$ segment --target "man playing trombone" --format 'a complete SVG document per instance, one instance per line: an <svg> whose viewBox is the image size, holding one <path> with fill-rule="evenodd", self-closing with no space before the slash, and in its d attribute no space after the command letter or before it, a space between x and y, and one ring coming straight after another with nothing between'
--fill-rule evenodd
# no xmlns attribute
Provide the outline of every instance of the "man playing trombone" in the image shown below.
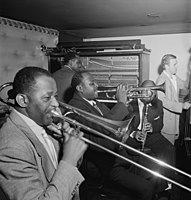
<svg viewBox="0 0 191 200"><path fill-rule="evenodd" d="M13 87L9 92L9 98L14 101L12 110L6 121L0 131L0 187L8 198L9 199L20 200L22 199L35 200L39 199L44 200L64 200L79 199L79 195L78 190L79 186L84 179L83 177L76 167L79 160L88 146L79 138L73 135L77 132L66 123L63 123L63 134L70 135L65 143L60 143L52 137L46 134L51 131L47 131L47 127L53 129L61 135L61 131L52 126L53 120L52 110L61 113L57 99L56 101L57 93L56 83L48 71L39 67L25 67L17 72L13 82Z"/></svg>
<svg viewBox="0 0 191 200"><path fill-rule="evenodd" d="M87 151L84 156L84 161L82 164L83 168L85 160L92 161L102 172L106 179L111 181L123 190L128 196L130 192L135 199L144 200L151 200L155 192L155 190L153 182L140 175L135 174L131 169L131 165L128 163L122 165L118 160L99 149L95 148L90 145ZM90 73L86 72L82 72L74 74L71 84L75 91L74 95L72 99L69 104L75 107L101 117L114 120L123 120L129 113L129 112L126 106L127 96L127 88L121 85L117 88L116 98L117 96L118 101L114 107L110 109L103 104L95 100L98 96L97 88L98 86L95 81L93 77ZM95 123L89 121L79 115L75 114L70 114L70 116L81 123L119 140L120 139L116 135L109 132L102 127ZM119 152L119 146L101 137L95 135L91 133L86 133L84 130L85 137L89 138L90 140L95 141L101 145L110 149L116 152ZM125 150L121 149L126 156L128 156ZM87 169L85 166L85 170ZM82 171L84 170L82 167Z"/></svg>

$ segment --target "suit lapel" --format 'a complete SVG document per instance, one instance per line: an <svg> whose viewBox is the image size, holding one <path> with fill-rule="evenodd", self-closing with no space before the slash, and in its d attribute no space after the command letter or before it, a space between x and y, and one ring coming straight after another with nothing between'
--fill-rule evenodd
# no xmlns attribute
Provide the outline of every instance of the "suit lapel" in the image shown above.
<svg viewBox="0 0 191 200"><path fill-rule="evenodd" d="M178 95L175 89L175 88L172 83L169 77L164 73L165 78L167 83L166 85L168 86L165 86L169 88L166 90L171 92L171 95L174 101L175 100L177 103L178 101ZM177 92L179 90L178 83L178 79L177 82Z"/></svg>
<svg viewBox="0 0 191 200"><path fill-rule="evenodd" d="M99 107L99 103L96 101L95 100L96 104L95 106L91 106L92 108L93 110L94 108L94 113L95 113L100 116L103 116L103 113L100 106ZM97 105L97 109L96 107Z"/></svg>
<svg viewBox="0 0 191 200"><path fill-rule="evenodd" d="M90 104L90 103L85 100L79 95L76 93L75 93L73 98L77 100L77 101L81 101L87 108L89 111L90 109L90 113L95 114L101 116L102 116L98 110L95 109L97 108L95 108L91 105ZM101 111L102 111L99 106L98 106ZM96 102L97 104L97 101Z"/></svg>
<svg viewBox="0 0 191 200"><path fill-rule="evenodd" d="M50 182L55 171L55 169L44 147L32 131L25 122L17 113L13 111L10 116L10 118L15 125L23 132L33 145L37 152L40 157L41 157L42 161L42 167L44 171L44 173L48 181Z"/></svg>
<svg viewBox="0 0 191 200"><path fill-rule="evenodd" d="M134 100L130 103L132 105L133 109L133 114L135 115L134 122L134 126L137 127L138 127L138 126L140 122L140 113L138 104L138 100L136 99Z"/></svg>

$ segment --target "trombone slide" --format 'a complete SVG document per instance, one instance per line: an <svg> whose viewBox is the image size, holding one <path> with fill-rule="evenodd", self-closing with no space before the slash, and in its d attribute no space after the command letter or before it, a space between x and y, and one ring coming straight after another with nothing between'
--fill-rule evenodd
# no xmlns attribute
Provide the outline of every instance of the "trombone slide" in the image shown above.
<svg viewBox="0 0 191 200"><path fill-rule="evenodd" d="M180 173L190 178L191 178L191 175L176 168L166 163L148 155L121 142L101 133L97 131L78 122L77 121L61 115L55 111L53 109L52 114L56 117L58 117L67 122L80 128L82 128L97 135L109 140L115 143L119 144L119 146L123 146L123 147L128 149L147 158L164 167L167 167ZM95 146L109 153L135 165L148 172L156 176L172 183L190 192L191 192L191 188L189 188L169 178L164 176L159 173L137 163L121 155L106 148L83 137L80 137L83 141L87 143Z"/></svg>

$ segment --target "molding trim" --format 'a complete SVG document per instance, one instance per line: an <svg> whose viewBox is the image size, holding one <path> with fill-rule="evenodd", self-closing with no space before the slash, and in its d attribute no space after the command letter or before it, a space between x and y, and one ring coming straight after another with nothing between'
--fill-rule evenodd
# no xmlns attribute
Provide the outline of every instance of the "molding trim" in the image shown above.
<svg viewBox="0 0 191 200"><path fill-rule="evenodd" d="M16 28L23 29L27 30L34 31L47 34L52 35L58 36L59 34L59 32L57 30L53 29L51 29L35 25L26 23L25 22L21 22L19 21L6 18L0 17L0 24L8 26L11 26Z"/></svg>

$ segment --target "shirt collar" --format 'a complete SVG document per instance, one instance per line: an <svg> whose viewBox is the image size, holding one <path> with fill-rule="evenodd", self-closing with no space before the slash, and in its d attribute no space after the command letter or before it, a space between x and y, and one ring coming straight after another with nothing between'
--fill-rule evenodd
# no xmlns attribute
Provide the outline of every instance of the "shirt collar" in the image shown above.
<svg viewBox="0 0 191 200"><path fill-rule="evenodd" d="M89 100L83 97L83 99L93 106L95 104L97 103L93 100Z"/></svg>
<svg viewBox="0 0 191 200"><path fill-rule="evenodd" d="M35 134L35 135L39 135L43 132L44 128L40 126L35 122L31 119L25 115L19 112L15 109L14 110L25 122Z"/></svg>
<svg viewBox="0 0 191 200"><path fill-rule="evenodd" d="M169 77L171 79L176 80L176 75L170 75L164 70L165 75Z"/></svg>
<svg viewBox="0 0 191 200"><path fill-rule="evenodd" d="M61 69L64 70L67 68L71 70L71 71L75 71L68 65L64 65L64 67L63 65Z"/></svg>
<svg viewBox="0 0 191 200"><path fill-rule="evenodd" d="M68 68L73 71L73 69L68 65L63 66L66 68Z"/></svg>
<svg viewBox="0 0 191 200"><path fill-rule="evenodd" d="M138 97L138 104L143 107L144 105L144 104ZM150 103L147 104L150 106L152 106L152 104Z"/></svg>

